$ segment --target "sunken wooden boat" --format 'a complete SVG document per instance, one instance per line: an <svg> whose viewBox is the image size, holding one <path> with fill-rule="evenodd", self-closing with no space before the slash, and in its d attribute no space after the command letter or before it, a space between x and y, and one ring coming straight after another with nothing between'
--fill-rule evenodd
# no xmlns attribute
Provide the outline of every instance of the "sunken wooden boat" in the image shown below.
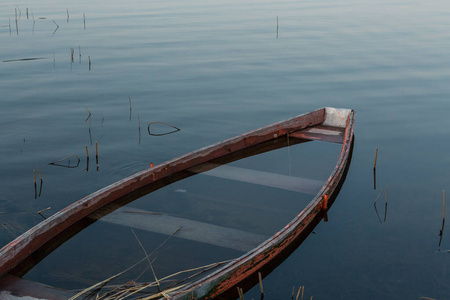
<svg viewBox="0 0 450 300"><path fill-rule="evenodd" d="M315 140L332 142L342 144L337 163L328 179L305 208L293 219L274 235L259 242L259 245L248 251L243 255L222 265L206 275L182 286L164 291L159 295L173 299L229 299L237 296L237 288L247 289L258 282L258 272L265 276L298 247L298 246L322 219L327 217L326 213L336 197L345 178L350 162L353 144L354 111L347 109L323 108L237 136L198 150L137 173L102 189L76 202L55 214L29 230L8 244L0 250L0 296L25 296L43 299L67 299L72 294L19 278L35 264L66 240L80 231L80 223L89 218L93 223L104 216L114 223L114 214L107 215L113 211L120 213L121 206L163 186L198 173L214 171L219 165L251 155L255 152L264 152L291 144ZM272 181L258 174L242 180L270 185ZM281 184L294 190L299 181L292 181L287 177L281 177ZM228 176L233 170L228 169L216 176ZM303 185L308 189L312 182L307 182Z"/></svg>

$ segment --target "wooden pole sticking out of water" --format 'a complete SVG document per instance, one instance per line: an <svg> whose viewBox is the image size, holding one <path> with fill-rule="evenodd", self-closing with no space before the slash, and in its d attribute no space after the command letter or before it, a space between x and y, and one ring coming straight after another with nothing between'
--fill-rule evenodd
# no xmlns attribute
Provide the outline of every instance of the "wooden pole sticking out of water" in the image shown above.
<svg viewBox="0 0 450 300"><path fill-rule="evenodd" d="M67 15L67 24L69 21L69 13L68 9L66 9Z"/></svg>
<svg viewBox="0 0 450 300"><path fill-rule="evenodd" d="M237 287L238 292L240 300L244 300L243 291L240 287Z"/></svg>
<svg viewBox="0 0 450 300"><path fill-rule="evenodd" d="M278 21L278 15L277 17L277 30L276 37L278 40L278 28L279 30Z"/></svg>
<svg viewBox="0 0 450 300"><path fill-rule="evenodd" d="M87 158L88 161L89 159L89 155L87 145L85 145L86 154Z"/></svg>
<svg viewBox="0 0 450 300"><path fill-rule="evenodd" d="M91 69L91 61L90 56L88 56L89 66L89 72Z"/></svg>
<svg viewBox="0 0 450 300"><path fill-rule="evenodd" d="M443 222L445 222L445 190L443 190Z"/></svg>
<svg viewBox="0 0 450 300"><path fill-rule="evenodd" d="M37 191L36 178L36 174L35 170L33 170L34 184L35 198L36 200L37 196Z"/></svg>
<svg viewBox="0 0 450 300"><path fill-rule="evenodd" d="M96 161L97 166L98 164L98 151L97 140L95 143L95 147Z"/></svg>
<svg viewBox="0 0 450 300"><path fill-rule="evenodd" d="M260 286L261 298L263 298L264 293L263 289L262 276L260 272L258 272L258 277Z"/></svg>
<svg viewBox="0 0 450 300"><path fill-rule="evenodd" d="M388 198L388 190L386 185L385 189L386 191L386 204L387 206Z"/></svg>
<svg viewBox="0 0 450 300"><path fill-rule="evenodd" d="M129 100L130 110L129 121L131 121L132 108L131 103L131 98L129 95Z"/></svg>
<svg viewBox="0 0 450 300"><path fill-rule="evenodd" d="M40 178L41 184L43 181L39 167L37 165L37 170Z"/></svg>
<svg viewBox="0 0 450 300"><path fill-rule="evenodd" d="M302 286L299 286L299 289L296 296L296 300L298 300L301 292L302 290Z"/></svg>
<svg viewBox="0 0 450 300"><path fill-rule="evenodd" d="M377 159L378 148L376 148L375 158L374 163L374 171L376 169Z"/></svg>

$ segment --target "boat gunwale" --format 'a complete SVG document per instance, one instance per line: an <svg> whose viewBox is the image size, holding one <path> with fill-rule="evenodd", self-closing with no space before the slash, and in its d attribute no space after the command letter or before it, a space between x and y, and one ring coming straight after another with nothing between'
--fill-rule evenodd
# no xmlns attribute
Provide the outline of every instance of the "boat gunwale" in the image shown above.
<svg viewBox="0 0 450 300"><path fill-rule="evenodd" d="M218 297L228 292L235 294L238 283L248 279L250 276L254 275L273 259L293 241L299 237L310 222L320 213L328 209L327 202L329 198L337 196L334 194L337 187L341 181L347 164L353 142L354 111L350 110L349 114L346 121L345 132L341 150L336 166L322 188L305 208L290 222L282 229L255 248L236 259L231 261L214 272L186 286L181 290L175 292L171 295L171 299L210 299Z"/></svg>
<svg viewBox="0 0 450 300"><path fill-rule="evenodd" d="M293 131L302 129L323 123L326 116L326 107L266 126L254 130L194 151L168 161L149 169L144 170L114 183L87 196L77 201L56 213L42 222L36 225L0 249L0 278L6 274L50 240L86 216L106 205L140 188L165 178L180 171L223 156L262 142L277 138Z"/></svg>

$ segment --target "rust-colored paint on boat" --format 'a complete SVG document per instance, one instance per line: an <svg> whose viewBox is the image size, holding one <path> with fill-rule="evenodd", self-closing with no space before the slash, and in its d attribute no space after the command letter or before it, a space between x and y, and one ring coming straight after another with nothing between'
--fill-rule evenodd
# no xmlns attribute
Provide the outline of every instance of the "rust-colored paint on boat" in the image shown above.
<svg viewBox="0 0 450 300"><path fill-rule="evenodd" d="M50 240L83 218L104 206L130 193L147 185L189 168L200 164L269 140L283 136L288 133L323 123L327 109L323 108L318 110L261 128L195 151L146 170L142 171L102 189L76 202L53 215L15 239L0 250L0 277L3 276Z"/></svg>

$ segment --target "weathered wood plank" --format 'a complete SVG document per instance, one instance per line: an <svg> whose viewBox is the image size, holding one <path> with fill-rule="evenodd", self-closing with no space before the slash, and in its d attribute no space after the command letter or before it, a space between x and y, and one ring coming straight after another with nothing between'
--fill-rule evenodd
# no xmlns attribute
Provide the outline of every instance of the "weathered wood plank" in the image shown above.
<svg viewBox="0 0 450 300"><path fill-rule="evenodd" d="M289 136L294 138L298 138L312 140L318 140L336 143L342 144L344 140L345 128L329 126L321 125L312 127L308 128L298 131L292 133L291 132Z"/></svg>
<svg viewBox="0 0 450 300"><path fill-rule="evenodd" d="M207 164L209 163L190 168L189 171L215 177L249 183L272 187L292 191L313 195L315 195L323 186L324 182L315 180L278 174L242 168L226 165Z"/></svg>
<svg viewBox="0 0 450 300"><path fill-rule="evenodd" d="M254 248L267 239L267 237L262 235L247 232L240 230L215 225L191 220L160 213L149 212L141 209L126 207L122 207L104 217L102 213L96 214L91 214L90 218L110 223L162 234L169 235L180 238L246 252Z"/></svg>

